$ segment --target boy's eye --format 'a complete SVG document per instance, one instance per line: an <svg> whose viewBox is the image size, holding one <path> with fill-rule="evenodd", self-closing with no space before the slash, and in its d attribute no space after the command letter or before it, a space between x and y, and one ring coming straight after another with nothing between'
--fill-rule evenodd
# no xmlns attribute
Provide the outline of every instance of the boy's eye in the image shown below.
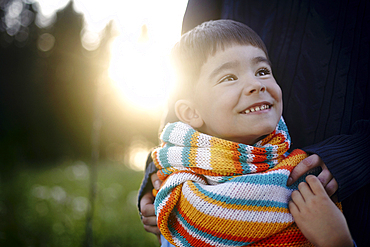
<svg viewBox="0 0 370 247"><path fill-rule="evenodd" d="M259 69L256 73L257 76L265 76L271 74L271 71L267 68L263 68Z"/></svg>
<svg viewBox="0 0 370 247"><path fill-rule="evenodd" d="M223 82L234 81L238 79L235 75L229 75L222 77L219 81L219 83Z"/></svg>

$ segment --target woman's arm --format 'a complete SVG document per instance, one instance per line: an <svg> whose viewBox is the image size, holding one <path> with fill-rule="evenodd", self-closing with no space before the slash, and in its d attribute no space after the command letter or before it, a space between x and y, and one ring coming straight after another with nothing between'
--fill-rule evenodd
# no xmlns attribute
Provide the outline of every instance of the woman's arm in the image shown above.
<svg viewBox="0 0 370 247"><path fill-rule="evenodd" d="M320 143L303 148L306 152L316 154L321 158L322 162L318 160L314 162L301 162L293 171L291 175L294 182L296 180L309 170L317 166L324 164L328 169L338 184L338 200L342 201L356 191L370 182L370 162L368 156L370 152L370 120L360 120L354 125L350 134L348 135L340 135L334 136ZM325 177L326 181L332 176L326 173Z"/></svg>

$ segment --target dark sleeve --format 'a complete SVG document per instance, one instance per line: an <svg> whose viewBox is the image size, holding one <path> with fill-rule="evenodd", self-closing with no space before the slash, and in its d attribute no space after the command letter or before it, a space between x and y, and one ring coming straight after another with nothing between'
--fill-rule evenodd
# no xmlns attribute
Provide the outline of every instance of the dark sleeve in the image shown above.
<svg viewBox="0 0 370 247"><path fill-rule="evenodd" d="M186 9L183 20L182 29L182 34L192 29L198 25L206 21L213 20L221 19L222 1L220 0L189 0Z"/></svg>
<svg viewBox="0 0 370 247"><path fill-rule="evenodd" d="M370 182L370 160L369 156L370 152L370 120L359 120L354 125L349 135L338 135L330 138L317 144L312 145L303 149L309 153L314 153L320 156L338 183L339 187L337 192L339 201L342 201L356 191Z"/></svg>
<svg viewBox="0 0 370 247"><path fill-rule="evenodd" d="M152 186L150 175L157 171L157 169L154 164L151 157L151 152L148 156L146 164L145 173L144 177L141 184L138 195L138 209L140 212L140 201L144 194L153 189L153 184Z"/></svg>

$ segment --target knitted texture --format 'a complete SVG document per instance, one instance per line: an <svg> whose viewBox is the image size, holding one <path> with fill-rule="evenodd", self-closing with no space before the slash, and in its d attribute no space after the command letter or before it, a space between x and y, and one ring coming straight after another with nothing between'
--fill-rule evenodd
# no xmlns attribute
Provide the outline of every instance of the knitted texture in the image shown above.
<svg viewBox="0 0 370 247"><path fill-rule="evenodd" d="M311 246L295 224L293 218L288 209L288 203L291 193L302 179L290 187L286 186L287 180L293 168L302 160L307 157L306 152L296 149L289 156L285 156L290 146L290 136L282 118L274 132L252 146L233 142L214 137L198 132L188 125L180 122L168 124L161 135L162 147L155 149L152 154L153 160L159 170L157 174L164 182L155 199L155 206L158 226L162 234L168 241L177 246L243 246L247 245L270 246Z"/></svg>

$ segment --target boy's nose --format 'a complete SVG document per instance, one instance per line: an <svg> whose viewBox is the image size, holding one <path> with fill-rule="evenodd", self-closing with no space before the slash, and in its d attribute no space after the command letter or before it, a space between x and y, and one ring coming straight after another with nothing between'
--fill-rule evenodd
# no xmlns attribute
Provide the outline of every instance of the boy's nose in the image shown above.
<svg viewBox="0 0 370 247"><path fill-rule="evenodd" d="M265 92L266 90L266 86L261 82L257 80L253 80L252 82L251 80L249 84L248 82L244 89L245 93L245 94L249 95L254 93Z"/></svg>

